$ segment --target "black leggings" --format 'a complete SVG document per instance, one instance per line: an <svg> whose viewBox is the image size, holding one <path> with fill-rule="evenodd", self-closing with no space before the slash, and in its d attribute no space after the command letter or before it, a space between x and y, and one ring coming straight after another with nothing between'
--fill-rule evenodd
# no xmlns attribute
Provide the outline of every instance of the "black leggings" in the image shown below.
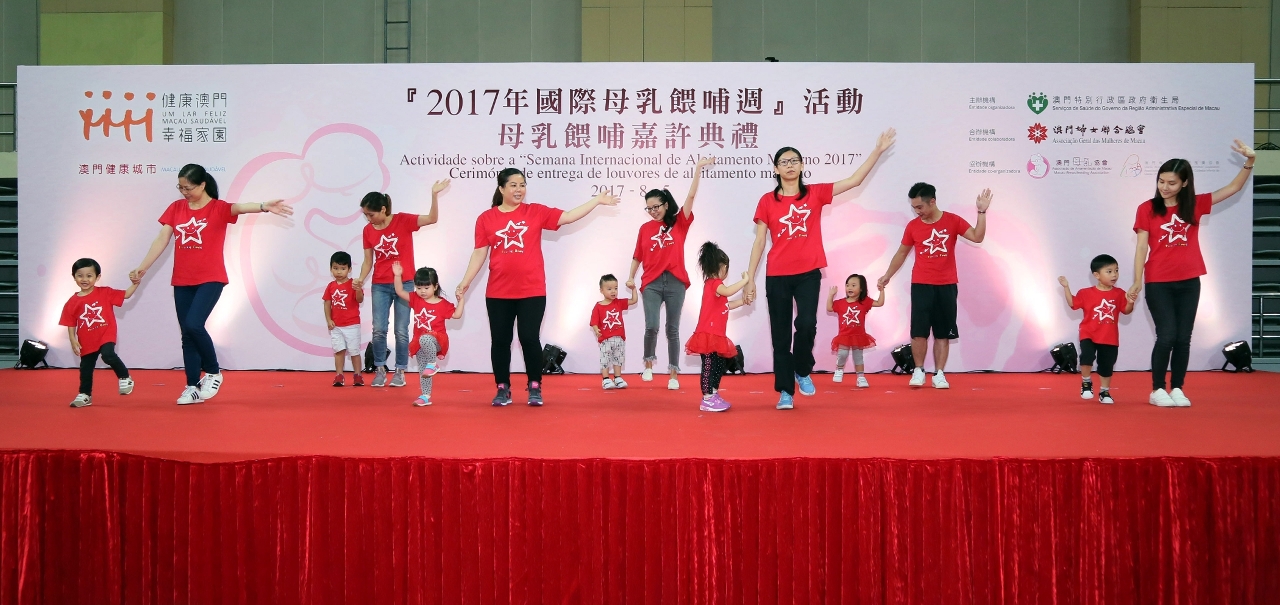
<svg viewBox="0 0 1280 605"><path fill-rule="evenodd" d="M129 377L128 369L115 352L115 343L103 343L98 350L81 356L80 371L80 381L79 392L86 395L92 395L93 379L94 370L99 356L115 373L118 379L124 379Z"/></svg>
<svg viewBox="0 0 1280 605"><path fill-rule="evenodd" d="M722 377L726 368L726 359L718 354L701 354L701 371L700 384L703 395L710 395L719 389Z"/></svg>
<svg viewBox="0 0 1280 605"><path fill-rule="evenodd" d="M540 329L546 306L546 296L515 299L485 298L491 333L491 362L496 384L510 385L511 348L513 337L513 328L517 331L523 354L528 382L541 382L543 360L540 339Z"/></svg>
<svg viewBox="0 0 1280 605"><path fill-rule="evenodd" d="M766 276L765 285L773 351L774 390L795 395L795 376L808 377L815 364L813 350L816 336L817 310L821 281L821 271L816 269L806 273L783 276ZM792 329L794 308L794 341Z"/></svg>
<svg viewBox="0 0 1280 605"><path fill-rule="evenodd" d="M1179 388L1183 386L1189 361L1190 345L1201 288L1200 279L1196 278L1173 282L1156 282L1147 284L1146 302L1155 325L1156 338L1151 357L1153 389L1164 389L1166 368L1170 369L1171 375L1170 388Z"/></svg>
<svg viewBox="0 0 1280 605"><path fill-rule="evenodd" d="M1112 376L1114 365L1118 357L1118 346L1114 345L1096 344L1090 339L1081 339L1080 344L1080 365L1085 366L1094 366L1096 356L1096 373L1104 378L1108 378Z"/></svg>

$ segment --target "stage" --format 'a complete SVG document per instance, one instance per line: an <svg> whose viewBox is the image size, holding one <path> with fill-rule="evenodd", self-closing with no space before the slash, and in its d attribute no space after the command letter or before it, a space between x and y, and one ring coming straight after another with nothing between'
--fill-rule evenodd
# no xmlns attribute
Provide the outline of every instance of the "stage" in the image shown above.
<svg viewBox="0 0 1280 605"><path fill-rule="evenodd" d="M726 376L722 391L734 408L720 415L697 410L697 376L684 375L679 393L631 375L626 391L602 391L596 375L550 376L545 383L545 407L528 408L518 385L512 407L493 408L491 375L439 374L431 407L415 408L416 376L404 388L332 387L330 372L228 372L221 394L203 405L177 407L181 372L138 370L134 394L118 397L111 372L99 369L93 406L69 409L76 382L74 370L0 371L0 603L401 603L1111 603L1275 603L1280 594L1280 375L1201 372L1188 377L1192 408L1162 409L1146 404L1146 373L1116 374L1113 407L1078 398L1078 374L951 374L949 391L907 388L907 377L872 373L868 390L816 374L817 396L796 398L796 410L777 411L770 375Z"/></svg>

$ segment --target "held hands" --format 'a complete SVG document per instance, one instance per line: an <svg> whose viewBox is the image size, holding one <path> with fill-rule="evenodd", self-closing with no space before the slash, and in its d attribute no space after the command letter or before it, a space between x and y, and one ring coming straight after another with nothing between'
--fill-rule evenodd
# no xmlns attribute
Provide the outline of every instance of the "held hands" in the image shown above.
<svg viewBox="0 0 1280 605"><path fill-rule="evenodd" d="M1136 302L1139 294L1131 289L1131 290L1126 293L1126 298L1131 304Z"/></svg>
<svg viewBox="0 0 1280 605"><path fill-rule="evenodd" d="M882 275L877 281L877 288L883 291L888 284L890 280L889 275Z"/></svg>
<svg viewBox="0 0 1280 605"><path fill-rule="evenodd" d="M461 301L465 293L468 289L468 285L464 284L459 284L455 290L455 296L457 300Z"/></svg>
<svg viewBox="0 0 1280 605"><path fill-rule="evenodd" d="M744 300L748 301L748 304L755 299L756 293L756 289L754 281L749 279L747 284L744 289Z"/></svg>
<svg viewBox="0 0 1280 605"><path fill-rule="evenodd" d="M1127 290L1127 298L1131 301L1136 301L1140 292L1142 289L1142 283L1135 283Z"/></svg>
<svg viewBox="0 0 1280 605"><path fill-rule="evenodd" d="M431 190L432 194L436 194L442 191L448 187L450 183L450 179L446 179L442 180L439 180L433 183Z"/></svg>
<svg viewBox="0 0 1280 605"><path fill-rule="evenodd" d="M1235 139L1233 142L1232 149L1243 156L1248 159L1252 159L1256 157L1256 152L1250 147L1246 145L1239 139Z"/></svg>
<svg viewBox="0 0 1280 605"><path fill-rule="evenodd" d="M881 153L885 151L895 143L896 131L894 128L890 128L880 134L877 141L875 149L876 152Z"/></svg>
<svg viewBox="0 0 1280 605"><path fill-rule="evenodd" d="M281 216L289 216L293 214L293 209L282 200L280 199L276 199L263 203L263 209L273 214Z"/></svg>
<svg viewBox="0 0 1280 605"><path fill-rule="evenodd" d="M636 286L634 279L635 278L632 278L627 280L625 284L626 287L631 290L635 290Z"/></svg>
<svg viewBox="0 0 1280 605"><path fill-rule="evenodd" d="M129 278L132 283L140 283L142 278L146 274L147 270L145 269L138 268L133 270L129 274Z"/></svg>
<svg viewBox="0 0 1280 605"><path fill-rule="evenodd" d="M982 190L984 191L978 195L976 203L978 212L983 212L987 210L991 203L993 197L990 188Z"/></svg>

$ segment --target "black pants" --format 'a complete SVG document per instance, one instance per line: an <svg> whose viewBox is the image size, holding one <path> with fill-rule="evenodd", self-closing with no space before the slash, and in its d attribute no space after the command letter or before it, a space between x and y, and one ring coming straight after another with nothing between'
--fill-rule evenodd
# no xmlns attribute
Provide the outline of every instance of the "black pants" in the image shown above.
<svg viewBox="0 0 1280 605"><path fill-rule="evenodd" d="M202 369L207 375L221 372L213 342L205 326L207 320L218 301L226 284L216 282L209 282L194 286L174 286L175 307L181 331L181 339L186 380L188 386L198 386Z"/></svg>
<svg viewBox="0 0 1280 605"><path fill-rule="evenodd" d="M701 354L701 367L700 384L703 395L709 395L718 390L721 380L726 368L726 359L717 354Z"/></svg>
<svg viewBox="0 0 1280 605"><path fill-rule="evenodd" d="M767 276L765 282L773 351L774 391L795 395L795 376L809 376L815 364L813 349L816 336L817 310L821 281L821 271L816 269L802 274L783 276ZM793 301L794 305L794 340L792 333Z"/></svg>
<svg viewBox="0 0 1280 605"><path fill-rule="evenodd" d="M546 296L517 299L486 298L486 302L491 334L491 361L496 383L500 385L510 385L510 367L513 330L517 328L529 382L540 382L542 377L542 346L540 342L540 329L546 306Z"/></svg>
<svg viewBox="0 0 1280 605"><path fill-rule="evenodd" d="M118 379L124 379L129 377L128 369L115 352L115 343L103 343L97 351L82 356L80 366L80 381L79 392L86 395L92 395L93 375L99 355L105 363L113 369Z"/></svg>
<svg viewBox="0 0 1280 605"><path fill-rule="evenodd" d="M1096 344L1090 339L1081 339L1080 344L1080 365L1094 366L1096 357L1096 373L1103 377L1112 377L1114 365L1118 357L1118 346L1114 345Z"/></svg>
<svg viewBox="0 0 1280 605"><path fill-rule="evenodd" d="M1151 357L1153 389L1165 388L1165 374L1167 367L1171 372L1170 388L1179 388L1183 386L1189 360L1190 346L1201 288L1200 279L1196 278L1174 282L1156 282L1147 284L1146 302L1155 325L1156 338Z"/></svg>

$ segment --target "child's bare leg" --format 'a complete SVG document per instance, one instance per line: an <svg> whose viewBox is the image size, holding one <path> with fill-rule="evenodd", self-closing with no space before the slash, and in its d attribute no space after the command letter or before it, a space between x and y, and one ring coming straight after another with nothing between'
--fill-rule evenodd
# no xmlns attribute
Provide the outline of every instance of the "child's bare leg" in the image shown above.
<svg viewBox="0 0 1280 605"><path fill-rule="evenodd" d="M342 351L343 352L337 352L334 354L335 366L335 370L337 374L342 374L344 371L346 352Z"/></svg>
<svg viewBox="0 0 1280 605"><path fill-rule="evenodd" d="M361 355L350 355L352 369L354 373L359 373L362 369L362 360Z"/></svg>
<svg viewBox="0 0 1280 605"><path fill-rule="evenodd" d="M1081 365L1080 368L1082 377L1082 381L1091 381L1092 365ZM1109 384L1109 378L1103 378L1104 384Z"/></svg>
<svg viewBox="0 0 1280 605"><path fill-rule="evenodd" d="M1111 380L1111 376L1100 376L1100 390L1108 390L1110 385Z"/></svg>
<svg viewBox="0 0 1280 605"><path fill-rule="evenodd" d="M621 365L614 365L613 368L614 375L617 377L621 377L623 372L622 367Z"/></svg>

